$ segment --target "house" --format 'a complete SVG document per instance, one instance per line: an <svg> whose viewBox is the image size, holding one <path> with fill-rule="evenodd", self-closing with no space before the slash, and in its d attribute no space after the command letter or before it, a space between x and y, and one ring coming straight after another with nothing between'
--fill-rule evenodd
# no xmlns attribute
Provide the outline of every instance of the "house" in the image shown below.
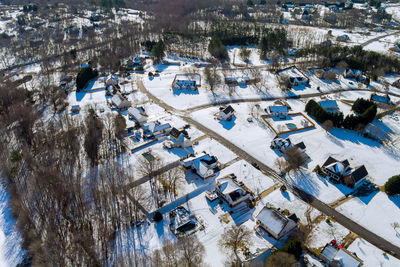
<svg viewBox="0 0 400 267"><path fill-rule="evenodd" d="M192 143L188 134L186 130L182 130L180 131L174 127L173 127L170 132L170 138L173 143L172 147L179 147L184 148L191 147L192 145Z"/></svg>
<svg viewBox="0 0 400 267"><path fill-rule="evenodd" d="M193 91L197 90L196 81L194 80L177 80L174 85L174 90L193 90Z"/></svg>
<svg viewBox="0 0 400 267"><path fill-rule="evenodd" d="M392 83L392 86L399 88L400 88L400 79L397 80Z"/></svg>
<svg viewBox="0 0 400 267"><path fill-rule="evenodd" d="M114 107L118 109L123 109L128 107L131 106L131 103L119 94L115 94L111 99L111 101Z"/></svg>
<svg viewBox="0 0 400 267"><path fill-rule="evenodd" d="M217 163L218 158L214 156L210 156L209 154L204 154L194 159L189 159L184 161L184 166L188 169L190 169L200 177L200 178L205 179L215 176L219 171L218 162Z"/></svg>
<svg viewBox="0 0 400 267"><path fill-rule="evenodd" d="M238 84L238 82L236 78L231 77L227 77L226 79L225 77L225 84L227 84L229 86L237 86Z"/></svg>
<svg viewBox="0 0 400 267"><path fill-rule="evenodd" d="M139 66L143 66L145 63L145 58L137 57L133 58L135 59L128 59L127 63L127 67L129 68L133 68Z"/></svg>
<svg viewBox="0 0 400 267"><path fill-rule="evenodd" d="M251 81L249 77L243 77L238 80L238 84L240 87L244 87L251 83Z"/></svg>
<svg viewBox="0 0 400 267"><path fill-rule="evenodd" d="M384 96L382 96L374 93L372 94L371 95L370 100L374 101L375 102L383 103L389 105L391 105L391 100L388 94L387 94Z"/></svg>
<svg viewBox="0 0 400 267"><path fill-rule="evenodd" d="M339 42L346 42L350 41L350 37L346 34L339 36L335 39Z"/></svg>
<svg viewBox="0 0 400 267"><path fill-rule="evenodd" d="M259 226L271 235L278 240L290 232L297 227L297 223L288 217L283 214L278 210L275 209L268 204L258 213L259 214L255 217L257 226Z"/></svg>
<svg viewBox="0 0 400 267"><path fill-rule="evenodd" d="M304 142L301 142L293 145L290 139L288 138L283 138L279 136L276 136L271 142L270 148L272 149L276 149L282 153L287 149L293 147L293 146L298 148L301 152L305 152L306 148Z"/></svg>
<svg viewBox="0 0 400 267"><path fill-rule="evenodd" d="M300 142L300 143L293 145L296 147L302 152L305 152L306 148L305 144L303 143L305 142Z"/></svg>
<svg viewBox="0 0 400 267"><path fill-rule="evenodd" d="M288 115L289 108L286 106L269 106L269 112L271 115L272 116L277 117L283 119L285 119Z"/></svg>
<svg viewBox="0 0 400 267"><path fill-rule="evenodd" d="M78 105L72 105L71 108L71 113L78 113L80 110L80 106Z"/></svg>
<svg viewBox="0 0 400 267"><path fill-rule="evenodd" d="M319 103L322 108L327 111L333 113L339 112L339 109L336 100L322 100L324 101L320 101Z"/></svg>
<svg viewBox="0 0 400 267"><path fill-rule="evenodd" d="M250 191L249 191L245 188L243 183L238 182L235 180L230 176L226 176L217 180L216 189L217 194L228 203L230 207L234 207L241 203L245 201L250 201L254 198L253 197Z"/></svg>
<svg viewBox="0 0 400 267"><path fill-rule="evenodd" d="M195 216L191 215L191 213L183 207L179 205L176 209L172 210L169 214L170 218L171 218L170 227L171 232L177 236L181 236L188 235L192 233L196 230L198 224L196 219Z"/></svg>
<svg viewBox="0 0 400 267"><path fill-rule="evenodd" d="M367 125L364 129L364 136L368 137L381 143L382 143L388 139L389 137L388 131L383 130L382 126L379 121L374 120L374 121L368 124Z"/></svg>
<svg viewBox="0 0 400 267"><path fill-rule="evenodd" d="M105 83L107 87L111 86L114 87L118 85L118 81L116 77L113 77L112 75L110 76L106 79Z"/></svg>
<svg viewBox="0 0 400 267"><path fill-rule="evenodd" d="M357 187L366 179L368 173L364 165L358 167L354 169L351 168L348 160L339 161L333 158L334 157L329 157L326 161L322 166L322 170L328 175L330 179L337 183L342 183L352 188Z"/></svg>
<svg viewBox="0 0 400 267"><path fill-rule="evenodd" d="M230 121L233 117L235 112L231 105L230 105L226 107L221 107L218 115L218 119L221 120Z"/></svg>
<svg viewBox="0 0 400 267"><path fill-rule="evenodd" d="M368 174L368 172L365 167L366 166L362 165L354 169L351 173L351 174L344 177L344 184L352 188L358 187L363 181L365 181Z"/></svg>
<svg viewBox="0 0 400 267"><path fill-rule="evenodd" d="M288 138L283 138L279 136L276 136L271 142L270 148L272 149L276 149L282 153L287 149L293 146L290 139Z"/></svg>
<svg viewBox="0 0 400 267"><path fill-rule="evenodd" d="M341 162L337 160L332 157L329 157L322 166L322 169L328 174L331 179L338 183L342 182L342 178L346 175L350 174L351 170L348 160L341 161Z"/></svg>
<svg viewBox="0 0 400 267"><path fill-rule="evenodd" d="M155 122L151 122L144 126L143 132L145 137L148 138L156 137L157 136L163 134L168 134L171 129L171 127L169 123L161 124L160 122L156 121Z"/></svg>
<svg viewBox="0 0 400 267"><path fill-rule="evenodd" d="M343 76L346 78L358 80L356 81L363 81L365 80L365 76L364 76L362 71L361 70L353 69L348 69L350 68L346 69Z"/></svg>
<svg viewBox="0 0 400 267"><path fill-rule="evenodd" d="M346 249L344 248L339 248L335 246L335 245L331 243L332 244L327 244L323 249L320 255L320 258L331 266L336 267L360 267L363 265L363 261L360 259L355 255Z"/></svg>
<svg viewBox="0 0 400 267"><path fill-rule="evenodd" d="M290 84L293 86L291 87L296 86L307 85L309 81L304 77L298 76L294 76L296 77L289 77Z"/></svg>
<svg viewBox="0 0 400 267"><path fill-rule="evenodd" d="M139 108L129 107L128 110L128 115L129 119L133 120L141 124L147 121L147 116L143 108Z"/></svg>

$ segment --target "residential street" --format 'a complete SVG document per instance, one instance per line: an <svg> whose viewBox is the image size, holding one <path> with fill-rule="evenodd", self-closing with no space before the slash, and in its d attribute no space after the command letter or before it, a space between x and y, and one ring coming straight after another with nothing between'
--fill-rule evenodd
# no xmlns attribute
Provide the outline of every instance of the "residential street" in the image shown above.
<svg viewBox="0 0 400 267"><path fill-rule="evenodd" d="M385 251L400 260L400 248L394 245L368 230L352 220L338 212L309 194L287 182L284 178L280 177L276 171L262 162L252 156L245 151L214 131L204 126L200 123L187 116L188 112L179 111L170 106L147 91L140 78L137 83L139 89L156 103L168 111L180 117L184 120L193 125L201 131L217 141L251 164L257 164L261 171L275 180L276 182L285 184L290 191L295 194L301 199L313 207L336 221L345 227L379 248ZM227 101L224 103L235 103L253 101L259 101L263 99L240 100ZM327 93L302 95L301 98L311 97L326 94L335 93L337 92L325 92ZM201 106L203 108L223 104L221 103L214 103ZM355 89L341 89L340 92L348 91L352 91ZM189 112L201 107L196 107L192 109L188 109ZM278 97L274 98L270 98L264 100L270 100L278 99Z"/></svg>

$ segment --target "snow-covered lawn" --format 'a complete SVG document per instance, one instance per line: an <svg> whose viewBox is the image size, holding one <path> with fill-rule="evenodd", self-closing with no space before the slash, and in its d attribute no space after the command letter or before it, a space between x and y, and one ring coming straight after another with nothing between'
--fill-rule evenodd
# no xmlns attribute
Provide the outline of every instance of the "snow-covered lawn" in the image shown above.
<svg viewBox="0 0 400 267"><path fill-rule="evenodd" d="M363 260L363 266L368 267L374 267L378 266L385 267L389 267L400 266L400 260L386 253L386 254L381 250L371 244L364 239L358 238L349 246L348 250L356 253L357 257Z"/></svg>
<svg viewBox="0 0 400 267"><path fill-rule="evenodd" d="M376 194L374 193L366 197L361 197L352 199L346 202L337 208L337 210L371 231L387 240L395 245L400 246L400 229L398 228L394 229L393 224L396 223L400 224L400 197L388 197L383 191Z"/></svg>
<svg viewBox="0 0 400 267"><path fill-rule="evenodd" d="M312 221L313 220L322 213L309 206L304 202L288 191L286 192L282 192L278 189L261 199L259 205L263 206L268 203L272 204L275 208L279 208L283 210L287 209L290 213L295 213L298 218L300 219L300 223L306 225L307 223L307 210L309 210L309 214Z"/></svg>
<svg viewBox="0 0 400 267"><path fill-rule="evenodd" d="M308 237L308 247L315 248L317 249L323 247L332 240L335 239L339 244L343 239L349 232L346 228L336 222L332 221L328 224L324 219L320 223L313 227L312 231Z"/></svg>

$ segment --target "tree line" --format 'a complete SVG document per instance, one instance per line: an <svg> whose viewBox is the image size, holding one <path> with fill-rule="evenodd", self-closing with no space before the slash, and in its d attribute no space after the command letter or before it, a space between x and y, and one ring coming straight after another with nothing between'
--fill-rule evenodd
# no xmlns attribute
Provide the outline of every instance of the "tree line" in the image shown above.
<svg viewBox="0 0 400 267"><path fill-rule="evenodd" d="M327 121L331 121L334 127L342 127L346 129L355 130L365 127L368 123L372 122L375 117L377 112L377 108L376 104L372 101L359 98L354 102L352 110L358 113L356 114L358 115L350 114L345 117L342 112L329 112L322 108L321 105L314 100L309 100L305 108L306 112L312 116L320 123L324 123Z"/></svg>
<svg viewBox="0 0 400 267"><path fill-rule="evenodd" d="M322 57L321 62L323 62L324 67L344 67L361 70L368 73L375 78L383 74L396 73L400 71L400 60L395 57L392 57L372 51L366 51L360 46L349 47L345 46L333 46L329 47L319 46L315 46L311 48L298 49L295 53L295 57L306 57L312 55Z"/></svg>

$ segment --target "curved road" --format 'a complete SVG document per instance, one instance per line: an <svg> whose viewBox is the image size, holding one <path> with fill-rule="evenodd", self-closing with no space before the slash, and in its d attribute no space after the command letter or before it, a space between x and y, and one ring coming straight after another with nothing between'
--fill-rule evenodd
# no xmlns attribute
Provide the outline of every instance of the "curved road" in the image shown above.
<svg viewBox="0 0 400 267"><path fill-rule="evenodd" d="M396 31L385 35L379 36L375 38L369 40L361 44L359 45L363 47L364 47L374 42L386 37L393 35L399 34L400 32L400 31Z"/></svg>
<svg viewBox="0 0 400 267"><path fill-rule="evenodd" d="M342 225L348 229L377 247L397 258L400 259L400 248L396 246L350 219L308 193L288 183L284 178L280 177L276 171L248 153L234 144L224 137L189 117L187 114L197 108L204 108L210 106L220 105L222 103L216 103L205 105L182 111L177 110L151 94L145 87L139 78L137 81L138 88L151 99L156 103L168 111L172 112L197 128L217 141L251 164L256 163L262 172L272 178L277 182L285 184L289 190L305 202ZM301 98L310 97L325 94L334 93L336 92L326 92L328 93L302 95ZM246 100L230 100L236 102L224 102L227 103L233 103L246 102ZM340 89L338 92L350 91L355 89ZM259 101L264 99L256 98L258 99L250 99L250 101ZM268 98L264 100L272 100L274 99ZM363 89L370 92L372 90Z"/></svg>

